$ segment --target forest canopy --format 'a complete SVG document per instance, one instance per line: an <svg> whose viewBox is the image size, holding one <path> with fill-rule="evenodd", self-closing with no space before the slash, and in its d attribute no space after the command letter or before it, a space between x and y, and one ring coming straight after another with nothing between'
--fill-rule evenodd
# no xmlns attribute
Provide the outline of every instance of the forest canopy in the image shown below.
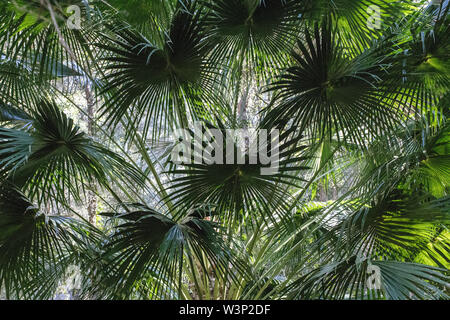
<svg viewBox="0 0 450 320"><path fill-rule="evenodd" d="M375 299L398 300L421 299L446 300L450 298L450 26L449 1L337 0L3 0L0 4L0 299L33 299L240 300Z"/></svg>

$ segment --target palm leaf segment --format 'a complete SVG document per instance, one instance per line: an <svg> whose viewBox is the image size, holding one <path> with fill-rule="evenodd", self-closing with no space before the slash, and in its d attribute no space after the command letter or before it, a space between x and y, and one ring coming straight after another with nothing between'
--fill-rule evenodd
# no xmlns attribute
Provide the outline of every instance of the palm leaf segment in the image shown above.
<svg viewBox="0 0 450 320"><path fill-rule="evenodd" d="M155 25L148 38L128 28L121 28L111 36L106 37L106 43L97 46L115 54L105 58L106 68L109 72L105 77L107 84L102 91L109 98L103 108L103 114L107 114L107 121L112 125L119 123L128 113L131 117L131 125L137 124L140 119L144 119L144 135L152 127L155 132L171 129L171 126L187 126L189 117L196 118L197 113L203 111L195 108L203 101L209 101L201 92L214 92L213 86L213 80L210 73L214 69L207 59L208 46L202 41L203 27L200 12L196 6L196 2L180 2L171 21L169 29L160 30L161 26Z"/></svg>
<svg viewBox="0 0 450 320"><path fill-rule="evenodd" d="M448 299L445 289L449 279L448 274L449 261L447 255L450 244L447 231L449 206L448 198L430 200L428 196L408 195L399 190L374 201L371 207L364 207L354 211L349 216L345 213L353 204L348 204L343 212L345 220L324 232L312 245L320 248L316 254L324 265L301 276L285 289L288 297L302 299L345 299L349 297L357 299ZM374 287L372 281L376 281L378 285ZM371 277L376 271L376 277Z"/></svg>
<svg viewBox="0 0 450 320"><path fill-rule="evenodd" d="M104 186L108 185L108 177L118 176L139 185L143 185L143 176L122 158L89 138L53 103L42 102L37 112L33 114L33 119L24 126L18 128L0 127L0 166L8 175L10 180L20 187L26 189L31 198L36 198L40 201L54 197L64 202L66 192L79 200L85 189L85 184L95 181Z"/></svg>
<svg viewBox="0 0 450 320"><path fill-rule="evenodd" d="M90 60L93 56L92 51L88 43L94 39L95 22L86 1L75 0L59 1L46 0L45 2L39 0L21 1L8 1L0 3L0 33L0 98L21 107L25 110L29 110L37 106L48 93L48 84L52 81L69 76L85 76L92 68ZM77 5L81 10L81 17L86 18L81 25L81 29L69 28L66 22L70 14L65 10L72 5ZM58 25L57 29L47 6L46 1L50 5Z"/></svg>
<svg viewBox="0 0 450 320"><path fill-rule="evenodd" d="M401 185L403 189L418 191L422 190L436 197L442 197L448 195L450 182L449 177L449 159L448 154L449 146L449 126L447 122L439 126L430 126L424 117L419 121L413 121L401 127L395 135L381 137L372 143L371 147L367 151L367 157L364 162L361 174L356 185L359 194L370 198L376 194L387 194L396 189Z"/></svg>
<svg viewBox="0 0 450 320"><path fill-rule="evenodd" d="M333 1L323 0L302 0L302 17L308 25L322 19L323 16L327 16L333 20L337 25L339 29L345 36L342 40L349 44L365 46L370 43L373 39L381 36L381 33L404 15L413 12L418 6L410 1L382 0L337 0Z"/></svg>
<svg viewBox="0 0 450 320"><path fill-rule="evenodd" d="M59 216L46 216L26 198L23 194L10 184L2 183L0 187L0 289L4 289L7 297L12 298L23 297L27 298L48 299L52 297L60 281L64 276L69 265L76 264L88 247L91 240L99 237L96 231L89 225L73 219Z"/></svg>
<svg viewBox="0 0 450 320"><path fill-rule="evenodd" d="M302 276L286 289L288 296L299 298L326 298L341 299L352 297L359 299L374 298L401 299L448 299L445 287L448 282L448 277L450 240L448 231L449 215L449 200L445 190L436 191L435 180L424 179L423 170L441 170L445 167L448 130L447 125L437 128L423 127L420 121L412 123L411 128L401 130L401 134L396 137L386 137L386 144L381 143L373 144L373 155L370 151L367 161L376 167L360 174L364 187L361 192L361 202L353 200L340 203L342 211L336 208L328 221L328 231L314 241L314 246L318 248L317 258L325 264L311 273ZM373 290L368 283L373 265L379 268L381 283L380 290ZM438 185L443 184L448 176L442 172ZM436 158L435 164L429 161ZM341 222L336 224L336 219Z"/></svg>
<svg viewBox="0 0 450 320"><path fill-rule="evenodd" d="M296 30L295 23L299 20L298 15L301 10L301 4L297 1L283 0L215 0L205 2L205 6L208 10L205 21L209 27L208 34L212 43L216 45L214 56L221 59L227 59L241 57L241 60L245 58L249 64L254 63L258 70L265 72L278 65L283 65L282 60L284 50L294 38Z"/></svg>
<svg viewBox="0 0 450 320"><path fill-rule="evenodd" d="M163 24L170 20L172 14L176 7L178 0L168 0L164 1L154 0L130 0L126 1L118 0L110 0L106 2L102 0L93 0L93 5L101 8L102 13L113 11L113 15L117 15L138 30L144 33L149 32L154 28L153 22L156 21Z"/></svg>
<svg viewBox="0 0 450 320"><path fill-rule="evenodd" d="M144 205L135 204L130 207L128 212L124 214L110 213L102 213L114 220L120 219L120 223L114 228L110 241L106 244L102 258L104 262L103 278L98 285L106 282L110 284L109 290L113 296L119 297L123 294L128 295L132 289L138 292L147 292L149 298L181 298L183 281L182 276L183 268L187 268L189 273L193 276L195 281L197 266L205 275L212 275L221 278L227 275L232 277L245 272L226 247L220 235L220 228L214 223L206 219L204 210L193 210L176 220L160 213ZM137 282L140 288L135 288ZM172 289L178 287L178 292Z"/></svg>
<svg viewBox="0 0 450 320"><path fill-rule="evenodd" d="M354 251L363 254L369 255L373 258L384 259L388 258L399 261L414 261L419 254L424 251L433 255L438 259L432 264L441 267L449 267L449 262L445 252L430 250L429 245L435 238L443 233L443 229L449 222L448 210L449 210L448 198L434 199L427 195L414 194L408 195L398 190L384 197L375 200L370 208L361 208L335 228L342 230L342 237L346 239L346 250ZM442 241L443 247L448 246L448 241Z"/></svg>
<svg viewBox="0 0 450 320"><path fill-rule="evenodd" d="M297 186L303 179L294 173L309 169L301 164L306 158L301 152L307 147L301 144L301 135L293 128L280 133L278 141L273 140L272 131L266 135L266 139L256 130L251 142L243 137L231 137L220 122L218 128L211 125L204 129L205 136L212 137L222 137L221 141L216 139L217 150L209 150L209 156L216 152L222 154L223 164L214 161L209 164L205 162L197 163L198 155L202 160L202 154L197 151L194 142L196 138L192 132L192 158L170 171L174 176L170 197L177 200L178 206L182 208L193 207L204 204L212 204L217 206L217 210L222 213L228 222L241 220L245 212L252 214L270 212L270 216L275 216L278 207L281 213L290 199L286 189L291 186ZM256 146L257 155L253 162L251 162L249 144ZM275 160L270 164L263 162L261 154ZM264 168L269 169L271 165L275 171L264 175ZM202 146L208 148L208 143L204 142ZM237 155L242 154L243 160ZM257 136L259 140L252 140ZM238 150L244 152L239 154Z"/></svg>
<svg viewBox="0 0 450 320"><path fill-rule="evenodd" d="M442 15L433 23L431 28L426 28L413 24L411 33L412 41L407 42L404 46L404 50L406 58L404 62L403 74L405 75L403 81L409 82L409 87L414 89L414 95L410 96L410 101L422 108L422 112L433 110L439 105L439 99L445 101L444 97L449 94L450 82L450 77L448 71L450 68L450 19L448 13L449 7L447 6ZM438 111L446 112L447 106ZM416 97L414 101L412 97Z"/></svg>
<svg viewBox="0 0 450 320"><path fill-rule="evenodd" d="M294 65L286 70L277 81L271 84L268 89L276 93L275 99L266 116L265 123L270 124L292 120L292 124L304 129L308 128L313 136L322 137L336 135L338 140L365 144L367 138L377 136L392 127L409 108L401 103L398 97L403 88L398 87L401 74L395 68L392 75L388 71L397 59L389 49L394 40L392 37L381 40L362 52L356 47L352 49L343 47L339 33L332 22L327 22L320 27L316 24L314 31L305 30L304 38L298 41L296 50L292 53Z"/></svg>
<svg viewBox="0 0 450 320"><path fill-rule="evenodd" d="M3 123L13 121L22 121L26 122L31 120L30 116L25 112L20 109L18 109L11 105L0 101L0 123Z"/></svg>
<svg viewBox="0 0 450 320"><path fill-rule="evenodd" d="M358 299L380 299L384 298L396 300L423 299L448 299L448 295L443 290L449 279L448 275L443 274L443 270L438 268L412 263L404 263L392 261L372 261L354 256L349 259L333 263L312 272L293 283L288 290L296 293L289 297L293 299L302 299L306 297L314 299L344 299L351 297ZM380 277L379 287L374 283L379 281L372 278L375 274Z"/></svg>

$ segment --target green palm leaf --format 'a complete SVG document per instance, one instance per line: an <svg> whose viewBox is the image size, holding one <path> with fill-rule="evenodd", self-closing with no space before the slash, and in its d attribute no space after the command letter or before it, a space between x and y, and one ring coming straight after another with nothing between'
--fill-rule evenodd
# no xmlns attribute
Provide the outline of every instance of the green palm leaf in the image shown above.
<svg viewBox="0 0 450 320"><path fill-rule="evenodd" d="M228 141L227 132L221 123L218 128L211 126L206 130L204 134L214 137L214 132L220 134L224 138L217 144L222 144L220 150L214 151L222 154L223 163L214 162L210 164L202 162L196 162L197 156L201 156L192 144L193 155L189 162L176 166L169 172L176 176L172 181L173 192L169 195L171 199L177 199L177 207L184 208L193 207L207 203L216 205L224 221L231 223L241 221L246 214L252 215L256 214L269 213L268 218L275 216L275 212L281 213L290 199L286 189L291 186L298 187L300 182L305 180L296 174L309 168L301 165L302 161L307 159L302 152L307 146L301 145L301 134L294 137L296 129L292 129L281 132L279 136L279 145L274 146L275 141L272 142L271 131L267 135L268 140L263 141L258 129L253 137L257 136L260 138L257 149L256 161L251 162L249 150L242 154L243 160L238 155L243 147L235 140L243 137L233 137L231 145ZM263 149L274 161L268 164L262 161ZM270 169L271 165L274 171L267 174L263 173L265 169ZM198 138L192 137L193 141Z"/></svg>
<svg viewBox="0 0 450 320"><path fill-rule="evenodd" d="M230 253L226 248L220 235L220 228L214 223L204 219L205 217L197 211L188 214L178 220L174 220L146 206L135 204L133 209L124 214L108 213L103 214L122 221L114 229L110 242L106 245L105 252L102 259L107 260L103 272L105 278L102 282L107 281L110 285L114 296L121 297L129 295L135 283L140 279L154 278L149 282L151 295L160 297L181 298L182 272L184 268L190 268L192 273L198 265L204 274L211 273L220 278L232 267L236 273L243 272L239 265L234 262Z"/></svg>
<svg viewBox="0 0 450 320"><path fill-rule="evenodd" d="M339 29L345 36L343 40L349 44L365 46L375 38L380 37L383 31L397 21L404 15L412 12L420 5L412 1L380 0L337 0L333 1L321 0L304 0L303 5L304 9L302 18L309 24L322 19L323 16L328 16L336 23Z"/></svg>
<svg viewBox="0 0 450 320"><path fill-rule="evenodd" d="M358 260L355 256L343 261L332 263L313 271L293 283L288 290L292 292L290 298L305 299L317 298L328 299L342 299L353 296L357 299L384 298L396 300L423 299L448 299L443 289L449 279L445 270L424 265L391 261L378 261ZM381 283L380 291L369 288L370 274L369 265L379 267Z"/></svg>
<svg viewBox="0 0 450 320"><path fill-rule="evenodd" d="M0 147L0 160L1 168L9 173L10 179L16 184L27 191L31 198L46 202L53 197L63 202L66 196L66 192L77 200L84 193L86 183L95 181L104 186L108 186L108 177L121 177L131 183L143 186L143 178L139 171L131 166L122 158L89 138L54 104L46 102L42 102L37 112L33 116L31 127L29 125L18 129L4 127L0 129L0 139L2 143Z"/></svg>
<svg viewBox="0 0 450 320"><path fill-rule="evenodd" d="M210 42L216 46L213 54L218 61L225 59L240 57L239 63L244 63L244 58L250 67L254 67L259 71L270 74L272 68L282 65L286 47L292 44L297 29L298 16L301 11L301 2L288 0L214 0L203 3L207 9L205 21L208 27L207 35ZM234 67L230 64L226 69Z"/></svg>
<svg viewBox="0 0 450 320"><path fill-rule="evenodd" d="M140 122L143 126L144 137L148 134L151 127L154 138L162 131L166 132L173 127L179 126L186 127L189 119L196 119L197 115L196 105L208 105L208 97L214 93L214 78L209 74L214 71L214 67L207 59L208 46L202 41L204 27L202 23L200 11L196 8L196 1L180 2L174 15L168 30L160 30L157 25L152 27L159 32L149 34L149 38L126 27L114 28L112 35L106 36L104 41L97 46L111 53L104 58L108 72L103 80L107 83L102 88L102 93L108 98L101 110L108 124L114 126L129 115L130 119L127 125L137 127Z"/></svg>
<svg viewBox="0 0 450 320"><path fill-rule="evenodd" d="M96 232L92 227L74 219L56 216L46 216L36 207L31 204L28 199L13 186L9 184L1 183L0 188L0 287L5 290L7 297L21 297L43 299L51 298L58 284L68 266L77 262L77 256L85 247L87 243L86 239L90 236L94 236Z"/></svg>
<svg viewBox="0 0 450 320"><path fill-rule="evenodd" d="M265 123L272 124L292 119L292 124L300 127L301 131L308 128L313 136L322 137L336 135L338 140L365 144L367 139L386 131L393 126L393 122L402 114L402 106L397 105L396 100L389 96L391 89L384 83L388 66L392 63L390 47L385 45L393 39L387 39L360 53L355 55L350 48L344 48L340 41L339 31L330 23L319 28L317 24L312 32L306 29L304 39L298 41L297 48L292 54L294 65L281 74L279 80L271 84L267 90L276 92L275 99L266 116ZM355 47L353 52L359 52Z"/></svg>
<svg viewBox="0 0 450 320"><path fill-rule="evenodd" d="M0 101L0 122L19 121L24 121L26 122L31 120L31 118L27 113L8 104L4 103Z"/></svg>

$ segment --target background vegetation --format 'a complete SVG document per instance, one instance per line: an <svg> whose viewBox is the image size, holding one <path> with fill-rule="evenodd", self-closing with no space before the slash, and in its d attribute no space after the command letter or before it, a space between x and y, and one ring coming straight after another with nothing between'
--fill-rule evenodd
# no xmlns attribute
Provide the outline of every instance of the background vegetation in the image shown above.
<svg viewBox="0 0 450 320"><path fill-rule="evenodd" d="M449 109L450 99L450 30L448 1L342 0L90 0L7 0L0 3L0 290L6 299L52 299L67 284L72 299L449 299L450 238L449 223L450 144ZM253 165L175 165L168 155L178 143L171 134L175 128L192 128L194 121L202 121L217 129L281 129L280 170L275 176L260 175L261 161ZM380 28L372 28L368 21L375 22L370 6L380 8ZM77 29L76 13L66 11L72 4L80 8L81 20ZM374 272L380 276L381 287L372 286Z"/></svg>

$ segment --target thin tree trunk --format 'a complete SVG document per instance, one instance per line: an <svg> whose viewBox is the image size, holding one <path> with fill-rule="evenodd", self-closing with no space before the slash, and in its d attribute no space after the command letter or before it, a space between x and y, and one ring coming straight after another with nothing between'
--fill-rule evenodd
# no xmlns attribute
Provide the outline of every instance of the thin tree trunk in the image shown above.
<svg viewBox="0 0 450 320"><path fill-rule="evenodd" d="M249 84L243 93L240 101L237 108L238 114L238 125L240 128L245 130L245 134L247 135L245 138L244 143L245 151L248 152L249 150L249 142L250 144L247 128L248 130L247 119L247 109L249 90Z"/></svg>
<svg viewBox="0 0 450 320"><path fill-rule="evenodd" d="M87 121L88 127L88 133L92 138L95 134L94 116L95 112L95 98L92 93L89 82L87 83L85 89L85 96L87 103L87 113L88 117ZM88 189L87 198L88 205L87 207L88 215L88 219L91 224L95 224L96 221L97 198L95 193ZM90 187L92 190L94 186L91 183Z"/></svg>
<svg viewBox="0 0 450 320"><path fill-rule="evenodd" d="M319 200L320 202L324 202L328 201L328 197L326 189L324 185L320 184L318 190L319 188Z"/></svg>

